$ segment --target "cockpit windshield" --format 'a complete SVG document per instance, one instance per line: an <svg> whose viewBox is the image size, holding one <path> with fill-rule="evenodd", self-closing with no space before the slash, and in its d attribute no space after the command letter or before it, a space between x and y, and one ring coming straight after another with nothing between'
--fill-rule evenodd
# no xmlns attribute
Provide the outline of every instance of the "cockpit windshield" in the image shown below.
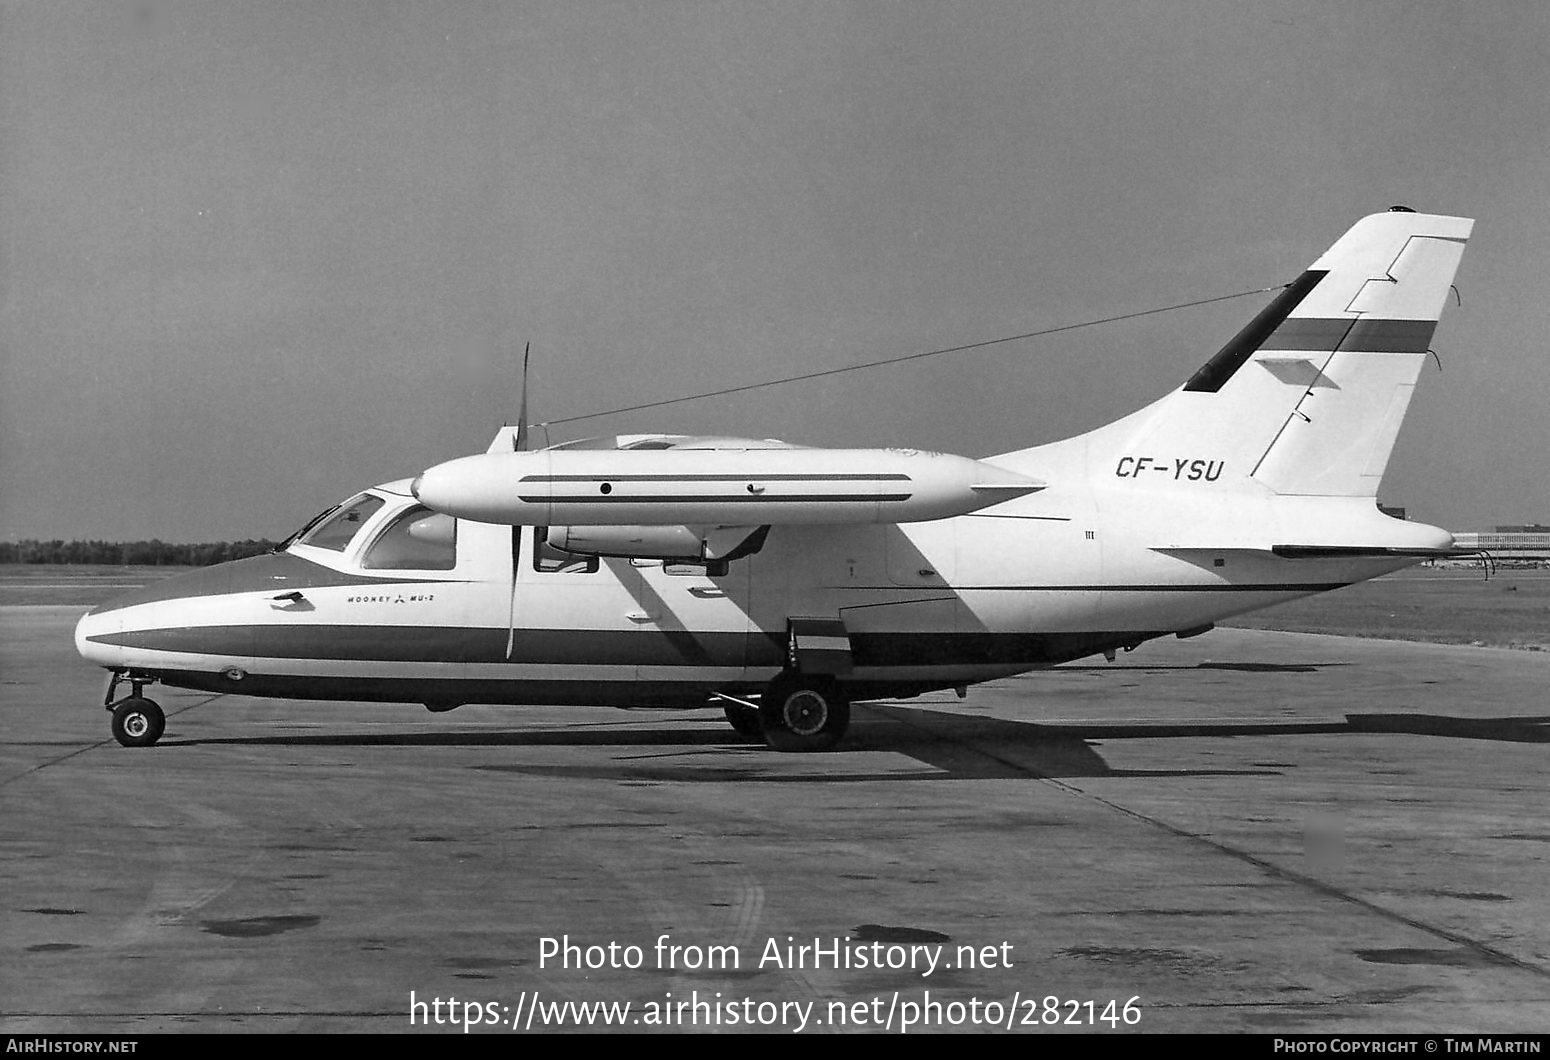
<svg viewBox="0 0 1550 1060"><path fill-rule="evenodd" d="M275 545L271 551L276 553L283 552L314 528L339 509L340 505L335 505L314 516L299 528Z"/></svg>
<svg viewBox="0 0 1550 1060"><path fill-rule="evenodd" d="M363 526L385 503L381 498L367 494L358 497L335 511L333 515L323 520L302 533L296 542L337 552L343 552Z"/></svg>

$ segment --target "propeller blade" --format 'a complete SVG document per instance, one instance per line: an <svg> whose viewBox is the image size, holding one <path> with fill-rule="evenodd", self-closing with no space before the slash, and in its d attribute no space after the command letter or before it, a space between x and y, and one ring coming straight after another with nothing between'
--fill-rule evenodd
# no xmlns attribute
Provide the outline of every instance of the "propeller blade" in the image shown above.
<svg viewBox="0 0 1550 1060"><path fill-rule="evenodd" d="M528 371L530 348L530 342L525 344L522 371L522 381L517 428L513 441L514 451L526 451L528 442L528 413L527 409L528 387Z"/></svg>

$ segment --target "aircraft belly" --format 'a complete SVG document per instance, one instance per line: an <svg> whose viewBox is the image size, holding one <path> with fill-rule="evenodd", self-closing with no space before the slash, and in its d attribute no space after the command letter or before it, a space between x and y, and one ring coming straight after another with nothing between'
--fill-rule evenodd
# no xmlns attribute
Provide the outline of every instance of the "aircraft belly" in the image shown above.
<svg viewBox="0 0 1550 1060"><path fill-rule="evenodd" d="M1277 587L1216 585L1201 585L1116 591L1106 600L1106 610L1120 628L1173 631L1197 627L1237 614L1266 607L1337 586L1332 585L1295 591Z"/></svg>
<svg viewBox="0 0 1550 1060"><path fill-rule="evenodd" d="M558 679L539 675L517 678L509 676L487 677L463 669L458 677L441 677L418 666L401 675L341 673L294 675L264 672L251 675L238 687L221 675L207 671L170 668L159 672L166 685L216 692L310 700L344 700L360 702L527 705L580 705L630 707L701 707L718 684L688 676L676 681L642 682L634 677L600 676Z"/></svg>
<svg viewBox="0 0 1550 1060"><path fill-rule="evenodd" d="M985 682L1015 675L1044 664L1026 664L976 665L958 663L953 665L931 666L912 665L905 667L872 666L856 667L848 679L853 683L872 683L923 684L947 687Z"/></svg>

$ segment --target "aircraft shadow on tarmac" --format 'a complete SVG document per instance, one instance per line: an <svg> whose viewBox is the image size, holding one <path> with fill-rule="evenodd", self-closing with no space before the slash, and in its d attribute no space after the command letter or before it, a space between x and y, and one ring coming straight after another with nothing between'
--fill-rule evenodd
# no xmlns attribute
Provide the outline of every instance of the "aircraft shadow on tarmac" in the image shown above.
<svg viewBox="0 0 1550 1060"><path fill-rule="evenodd" d="M1057 671L1062 673L1087 671L1110 674L1128 669L1146 672L1213 670L1258 673L1314 673L1325 669L1352 666L1351 662L1278 663L1266 662L1218 662L1205 661L1196 663L1164 664L1105 664L1061 665Z"/></svg>
<svg viewBox="0 0 1550 1060"><path fill-rule="evenodd" d="M629 722L616 727L484 732L323 733L162 741L161 746L410 747L537 747L614 748L627 754L591 763L476 763L468 768L535 776L612 780L646 784L670 782L842 783L938 780L1122 777L1283 776L1284 768L1140 770L1111 768L1093 742L1134 739L1383 734L1531 743L1550 743L1550 716L1466 718L1429 714L1348 714L1343 722L1098 722L1054 725L972 717L890 705L862 706L840 752L816 756L776 755L717 726L705 729L643 727ZM892 752L917 760L927 770L846 769L861 752ZM632 754L653 748L662 753Z"/></svg>

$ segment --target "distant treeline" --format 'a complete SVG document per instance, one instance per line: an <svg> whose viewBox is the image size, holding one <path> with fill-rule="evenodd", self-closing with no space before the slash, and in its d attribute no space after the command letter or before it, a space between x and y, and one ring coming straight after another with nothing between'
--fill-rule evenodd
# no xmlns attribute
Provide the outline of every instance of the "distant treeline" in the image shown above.
<svg viewBox="0 0 1550 1060"><path fill-rule="evenodd" d="M266 553L274 549L277 543L266 539L196 544L175 544L157 540L128 542L40 540L29 540L14 542L0 542L0 563L47 564L88 564L204 566Z"/></svg>

